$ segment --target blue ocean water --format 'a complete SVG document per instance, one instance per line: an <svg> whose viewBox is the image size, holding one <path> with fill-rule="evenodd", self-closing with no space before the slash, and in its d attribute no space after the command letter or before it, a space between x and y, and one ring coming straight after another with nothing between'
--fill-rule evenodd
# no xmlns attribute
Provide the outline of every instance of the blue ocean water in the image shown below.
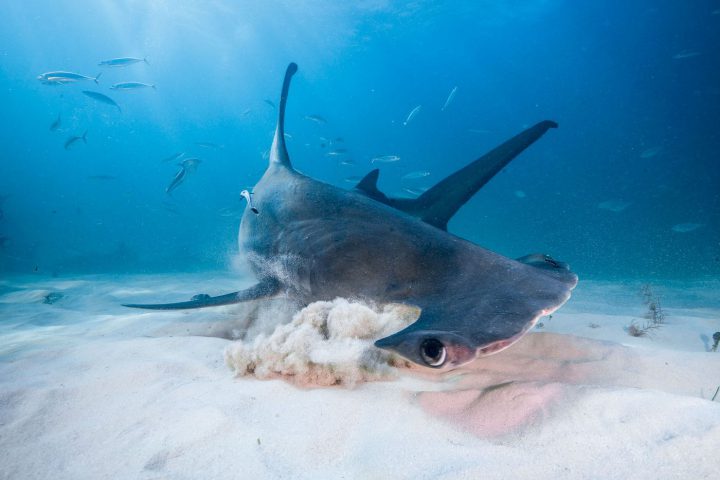
<svg viewBox="0 0 720 480"><path fill-rule="evenodd" d="M297 170L345 188L372 168L372 157L397 154L402 160L381 166L380 189L394 196L435 183L528 126L548 118L560 123L487 184L451 221L449 231L512 258L539 251L569 263L582 279L708 278L720 275L720 67L720 3L716 1L608 1L528 0L463 2L317 1L234 2L230 1L29 1L0 3L0 95L4 128L0 129L0 209L0 271L63 275L79 272L146 272L226 269L237 248L237 230L244 205L238 192L253 185L264 172L276 116L279 91L285 67L292 60L300 65L288 103L288 148ZM170 196L164 191L180 167L163 160L179 152L202 159L198 168ZM58 69L101 78L67 85L43 85L36 76ZM148 61L114 69L97 65L102 60L130 56ZM115 91L109 86L131 80L157 86L135 91ZM84 90L104 93L119 103L122 111L83 95ZM87 141L63 148L69 138L87 131ZM425 178L402 180L404 174L429 171ZM417 105L423 107L407 125L402 124ZM447 108L442 108L454 86L457 92ZM59 129L49 129L60 116Z"/></svg>

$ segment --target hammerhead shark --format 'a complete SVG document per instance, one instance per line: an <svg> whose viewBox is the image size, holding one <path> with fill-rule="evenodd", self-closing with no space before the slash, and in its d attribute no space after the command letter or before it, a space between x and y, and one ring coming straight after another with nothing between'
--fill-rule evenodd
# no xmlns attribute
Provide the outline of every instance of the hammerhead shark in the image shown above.
<svg viewBox="0 0 720 480"><path fill-rule="evenodd" d="M390 198L377 189L378 170L371 171L353 190L345 190L308 177L293 168L285 143L284 128L286 104L291 80L298 67L292 62L287 68L282 87L277 124L266 171L253 190L240 225L239 243L258 281L248 289L219 296L197 295L187 302L164 304L131 304L125 306L150 309L187 309L231 304L285 295L301 305L340 297L366 299L375 303L404 303L421 308L420 318L403 330L374 342L376 347L393 351L417 364L438 369L453 369L482 356L500 351L515 342L543 316L553 313L567 301L578 280L565 264L538 253L514 261L446 232L448 220L484 185L509 162L551 128L558 127L554 121L544 121L534 125L442 181L414 200Z"/></svg>

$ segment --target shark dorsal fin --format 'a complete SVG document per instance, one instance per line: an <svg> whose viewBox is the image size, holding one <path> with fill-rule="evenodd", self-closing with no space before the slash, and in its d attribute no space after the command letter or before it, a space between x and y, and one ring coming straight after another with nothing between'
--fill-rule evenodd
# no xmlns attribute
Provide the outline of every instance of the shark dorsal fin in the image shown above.
<svg viewBox="0 0 720 480"><path fill-rule="evenodd" d="M283 83L278 111L278 119L274 137L270 152L269 158L270 166L274 164L278 164L286 167L292 170L292 167L285 143L284 126L286 106L290 83L293 75L297 72L298 68L296 63L290 63L287 67Z"/></svg>
<svg viewBox="0 0 720 480"><path fill-rule="evenodd" d="M355 187L355 189L360 191L368 197L387 204L389 200L377 187L377 183L379 175L379 169L374 169L367 174Z"/></svg>

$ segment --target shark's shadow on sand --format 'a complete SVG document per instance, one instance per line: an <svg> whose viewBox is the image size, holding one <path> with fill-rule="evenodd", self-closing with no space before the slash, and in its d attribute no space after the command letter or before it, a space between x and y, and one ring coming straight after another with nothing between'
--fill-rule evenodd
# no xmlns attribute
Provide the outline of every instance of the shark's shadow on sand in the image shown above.
<svg viewBox="0 0 720 480"><path fill-rule="evenodd" d="M391 199L377 189L378 170L373 170L351 192L314 180L293 169L285 144L284 121L289 85L298 66L291 63L287 68L281 94L278 120L267 170L252 192L253 207L244 211L238 241L259 282L246 290L218 296L196 295L191 301L167 304L131 304L126 306L153 309L188 309L231 304L284 295L302 306L339 297L364 299L376 303L404 303L422 308L419 319L399 332L376 341L375 346L396 352L421 366L450 369L508 347L530 329L540 317L552 313L567 301L578 280L565 264L538 253L513 261L446 232L448 220L488 181L522 151L558 124L546 120L524 131L442 181L416 199Z"/></svg>

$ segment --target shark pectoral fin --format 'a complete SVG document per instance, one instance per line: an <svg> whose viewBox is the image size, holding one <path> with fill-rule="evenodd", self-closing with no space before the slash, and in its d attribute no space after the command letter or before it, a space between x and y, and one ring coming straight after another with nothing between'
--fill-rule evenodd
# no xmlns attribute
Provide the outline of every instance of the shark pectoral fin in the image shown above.
<svg viewBox="0 0 720 480"><path fill-rule="evenodd" d="M446 231L447 223L454 214L483 186L496 174L518 155L542 136L549 128L557 128L557 123L547 120L539 123L515 136L460 170L449 176L428 190L415 200L417 205L414 209L422 220Z"/></svg>
<svg viewBox="0 0 720 480"><path fill-rule="evenodd" d="M355 188L368 197L418 218L425 222L443 230L447 230L447 224L451 217L481 188L496 174L518 155L543 135L549 128L557 128L557 123L547 120L541 122L513 137L483 156L439 182L416 199L390 198L377 189L378 170L374 170L367 174Z"/></svg>
<svg viewBox="0 0 720 480"><path fill-rule="evenodd" d="M234 304L270 297L276 294L280 289L279 283L273 279L267 279L247 289L213 297L206 294L200 294L196 295L189 301L164 304L122 304L126 307L157 310L170 310L191 309Z"/></svg>

